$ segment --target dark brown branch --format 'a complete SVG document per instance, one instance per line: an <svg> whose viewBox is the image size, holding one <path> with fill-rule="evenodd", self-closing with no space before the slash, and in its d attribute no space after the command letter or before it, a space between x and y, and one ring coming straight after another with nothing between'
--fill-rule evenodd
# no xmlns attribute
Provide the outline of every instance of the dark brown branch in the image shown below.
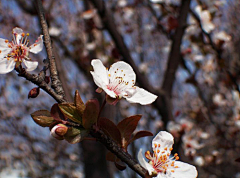
<svg viewBox="0 0 240 178"><path fill-rule="evenodd" d="M173 38L171 49L169 56L167 67L164 77L163 86L162 84L162 89L166 92L168 96L171 96L173 84L175 80L175 74L180 63L181 59L181 55L180 48L182 41L182 37L183 37L186 26L186 21L188 13L190 8L190 4L191 0L182 0L182 1L179 13L178 22L179 26L177 27L174 35Z"/></svg>
<svg viewBox="0 0 240 178"><path fill-rule="evenodd" d="M110 138L102 132L101 131L95 132L96 131L91 131L90 134L100 142L106 146L108 150L115 154L121 161L125 162L128 166L142 177L145 177L145 174L148 172L134 159L133 159L131 155L130 155L126 152L120 147L119 147L117 143L116 143Z"/></svg>
<svg viewBox="0 0 240 178"><path fill-rule="evenodd" d="M44 41L47 53L47 55L49 59L49 65L51 80L52 84L52 88L56 91L57 94L62 96L63 99L65 95L65 93L63 89L61 81L59 79L56 66L55 59L54 55L53 54L52 48L51 41L48 30L48 26L44 15L44 10L42 5L42 1L41 0L37 0L38 13L44 37Z"/></svg>
<svg viewBox="0 0 240 178"><path fill-rule="evenodd" d="M88 0L96 7L101 18L105 28L110 34L116 46L123 58L123 60L130 64L135 72L137 76L137 81L139 85L152 93L158 94L158 98L153 104L157 110L158 110L162 117L162 119L165 124L166 125L169 120L172 120L172 116L170 104L169 100L166 96L164 91L160 90L156 91L149 83L147 78L142 75L138 69L131 56L129 50L126 45L121 35L117 30L117 26L115 25L113 17L109 10L110 9L107 9L103 0Z"/></svg>
<svg viewBox="0 0 240 178"><path fill-rule="evenodd" d="M21 66L15 69L19 74L17 74L21 77L23 77L29 81L30 81L38 86L43 90L49 94L51 96L58 102L60 103L65 102L65 101L61 95L59 95L49 86L48 85L44 80L45 76L45 70L43 70L38 74L40 75L30 74L25 71L25 69L21 68Z"/></svg>
<svg viewBox="0 0 240 178"><path fill-rule="evenodd" d="M27 0L16 0L17 3L22 9L23 10L27 13L31 15L35 15L33 16L37 15L37 11L35 7L34 6L34 1L31 1L29 5L26 1Z"/></svg>

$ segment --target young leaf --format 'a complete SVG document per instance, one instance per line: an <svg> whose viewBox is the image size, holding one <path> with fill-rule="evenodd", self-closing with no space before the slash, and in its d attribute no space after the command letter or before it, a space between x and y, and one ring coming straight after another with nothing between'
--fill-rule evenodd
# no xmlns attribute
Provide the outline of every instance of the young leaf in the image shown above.
<svg viewBox="0 0 240 178"><path fill-rule="evenodd" d="M85 129L90 129L93 124L97 122L97 120L99 112L99 105L98 100L94 99L91 100L90 100L86 103L86 107L84 111L82 120L82 124Z"/></svg>
<svg viewBox="0 0 240 178"><path fill-rule="evenodd" d="M129 141L128 144L129 144L134 141L140 138L148 136L153 136L153 134L151 132L147 131L141 131L137 132Z"/></svg>
<svg viewBox="0 0 240 178"><path fill-rule="evenodd" d="M104 133L109 136L120 145L122 145L121 142L121 134L119 130L115 124L110 120L106 118L100 118L98 124Z"/></svg>
<svg viewBox="0 0 240 178"><path fill-rule="evenodd" d="M81 116L77 110L77 109L73 104L67 103L62 103L58 105L63 114L68 118L75 122L80 123L81 123Z"/></svg>
<svg viewBox="0 0 240 178"><path fill-rule="evenodd" d="M81 118L85 109L85 106L77 89L75 92L74 103L75 101L75 106L76 106L78 111L81 113Z"/></svg>
<svg viewBox="0 0 240 178"><path fill-rule="evenodd" d="M122 139L122 143L124 147L128 145L127 144L130 139L132 134L136 128L139 121L141 117L141 115L135 115L124 119L120 122L119 122L117 126L121 134Z"/></svg>
<svg viewBox="0 0 240 178"><path fill-rule="evenodd" d="M51 116L55 119L53 120L59 121L66 120L65 116L63 114L59 108L57 103L53 105L51 109Z"/></svg>
<svg viewBox="0 0 240 178"><path fill-rule="evenodd" d="M52 117L50 112L47 110L38 110L31 114L32 119L33 117L34 122L43 127L48 127L55 121L53 117Z"/></svg>

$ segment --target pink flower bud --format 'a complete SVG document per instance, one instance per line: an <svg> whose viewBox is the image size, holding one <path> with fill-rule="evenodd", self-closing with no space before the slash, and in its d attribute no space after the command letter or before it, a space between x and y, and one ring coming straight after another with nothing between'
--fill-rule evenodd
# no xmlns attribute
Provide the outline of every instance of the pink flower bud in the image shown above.
<svg viewBox="0 0 240 178"><path fill-rule="evenodd" d="M62 124L58 124L56 125L51 129L51 133L50 134L55 138L59 140L63 140L63 136L67 133L68 127Z"/></svg>

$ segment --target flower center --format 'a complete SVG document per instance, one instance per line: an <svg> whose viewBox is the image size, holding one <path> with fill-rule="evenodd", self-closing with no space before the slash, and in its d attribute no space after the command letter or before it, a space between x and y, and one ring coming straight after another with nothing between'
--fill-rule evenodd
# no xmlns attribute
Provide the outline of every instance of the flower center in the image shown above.
<svg viewBox="0 0 240 178"><path fill-rule="evenodd" d="M164 149L160 149L160 144L156 145L155 143L154 148L155 146L153 155L151 155L150 151L147 151L145 154L146 158L150 160L150 162L157 173L164 173L166 174L168 170L172 172L174 172L174 169L178 168L178 166L175 166L175 160L178 160L179 158L178 153L174 154L174 156L170 158L170 154L172 150L172 148L169 148L169 150L166 146Z"/></svg>
<svg viewBox="0 0 240 178"><path fill-rule="evenodd" d="M135 93L129 89L131 89L135 91L134 85L135 83L134 79L131 83L132 83L132 86L130 86L129 81L125 80L126 75L123 70L121 70L117 68L113 73L109 73L108 75L109 83L107 86L108 89L114 92L117 96L117 97L121 98L123 96L127 96L132 95Z"/></svg>
<svg viewBox="0 0 240 178"><path fill-rule="evenodd" d="M15 45L11 46L12 49L11 54L10 52L7 56L7 58L9 61L11 57L12 58L16 61L14 62L22 62L22 60L26 58L26 59L30 60L30 58L28 58L28 51L27 47L21 45L21 44L19 45Z"/></svg>

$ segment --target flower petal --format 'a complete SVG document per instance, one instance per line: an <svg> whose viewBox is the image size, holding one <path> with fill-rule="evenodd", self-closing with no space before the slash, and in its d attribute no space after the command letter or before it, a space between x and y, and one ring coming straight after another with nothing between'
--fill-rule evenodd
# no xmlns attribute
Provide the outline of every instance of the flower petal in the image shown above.
<svg viewBox="0 0 240 178"><path fill-rule="evenodd" d="M109 72L109 76L110 82L114 82L117 79L119 80L120 78L126 83L128 83L129 88L135 85L136 77L135 73L130 65L122 61L120 61L115 63L110 67ZM117 78L115 77L119 77Z"/></svg>
<svg viewBox="0 0 240 178"><path fill-rule="evenodd" d="M14 69L15 65L15 63L14 59L10 58L12 59L8 60L4 58L5 59L1 59L0 62L0 74L5 74L10 72Z"/></svg>
<svg viewBox="0 0 240 178"><path fill-rule="evenodd" d="M1 38L0 39L0 50L2 50L10 47L8 47L9 42L6 43L6 40Z"/></svg>
<svg viewBox="0 0 240 178"><path fill-rule="evenodd" d="M24 59L23 58L23 63L24 63L26 67L26 71L32 71L36 69L38 65L38 62L36 61L28 61Z"/></svg>
<svg viewBox="0 0 240 178"><path fill-rule="evenodd" d="M92 60L91 64L93 67L94 71L90 71L91 75L92 74L95 84L99 87L103 89L107 86L109 81L108 80L107 74L107 70L103 64L102 64L101 60L97 59L93 59L95 60Z"/></svg>
<svg viewBox="0 0 240 178"><path fill-rule="evenodd" d="M198 175L198 171L197 173L196 167L186 163L179 161L175 161L174 165L179 167L177 168L175 168L173 173L169 170L168 169L168 174L172 175L169 177L180 178L196 178Z"/></svg>
<svg viewBox="0 0 240 178"><path fill-rule="evenodd" d="M155 137L152 142L152 146L153 150L158 149L161 151L159 152L166 151L164 152L169 153L172 152L168 149L172 148L174 141L174 140L173 136L169 133L165 131L160 131ZM155 147L157 146L156 145L158 146L160 143L160 147ZM167 150L165 149L166 147L167 149Z"/></svg>
<svg viewBox="0 0 240 178"><path fill-rule="evenodd" d="M38 52L42 51L43 47L43 38L42 40L43 35L41 35L37 38L39 39L35 42L37 43L35 43L29 47L30 51L31 52L35 54L40 53Z"/></svg>
<svg viewBox="0 0 240 178"><path fill-rule="evenodd" d="M18 45L19 44L21 39L22 39L22 35L23 31L21 28L16 27L13 29L13 33L16 37L16 41Z"/></svg>
<svg viewBox="0 0 240 178"><path fill-rule="evenodd" d="M146 161L142 155L142 149L140 149L140 151L138 153L138 158L140 165L144 167L146 170L147 168L147 170L149 174L149 175L153 175L151 174L155 171L152 165L147 162Z"/></svg>
<svg viewBox="0 0 240 178"><path fill-rule="evenodd" d="M139 103L143 105L151 104L153 102L157 99L157 96L141 88L137 87L136 88L136 93L132 95L134 96L128 97L130 98L125 97L127 100L128 101L131 103Z"/></svg>

